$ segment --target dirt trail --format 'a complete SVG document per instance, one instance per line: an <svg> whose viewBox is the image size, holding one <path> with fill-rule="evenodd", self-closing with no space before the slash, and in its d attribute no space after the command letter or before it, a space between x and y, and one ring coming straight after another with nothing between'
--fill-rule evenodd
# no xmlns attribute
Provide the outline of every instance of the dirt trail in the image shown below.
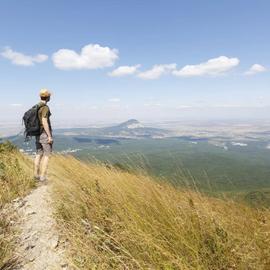
<svg viewBox="0 0 270 270"><path fill-rule="evenodd" d="M50 185L41 185L24 198L15 202L15 206L19 215L18 223L18 227L20 234L18 241L17 255L19 259L19 265L16 270L58 270L70 269L64 255L64 243L60 241L56 226L50 201Z"/></svg>

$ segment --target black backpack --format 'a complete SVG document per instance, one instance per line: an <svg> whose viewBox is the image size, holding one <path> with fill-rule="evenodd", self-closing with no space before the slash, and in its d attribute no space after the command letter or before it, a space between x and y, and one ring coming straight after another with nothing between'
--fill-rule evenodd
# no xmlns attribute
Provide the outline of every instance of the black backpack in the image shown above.
<svg viewBox="0 0 270 270"><path fill-rule="evenodd" d="M38 115L38 112L41 107L45 106L45 104L38 104L34 106L26 112L25 113L23 117L23 122L25 127L25 131L24 133L26 140L33 136L39 136L40 134L40 123Z"/></svg>

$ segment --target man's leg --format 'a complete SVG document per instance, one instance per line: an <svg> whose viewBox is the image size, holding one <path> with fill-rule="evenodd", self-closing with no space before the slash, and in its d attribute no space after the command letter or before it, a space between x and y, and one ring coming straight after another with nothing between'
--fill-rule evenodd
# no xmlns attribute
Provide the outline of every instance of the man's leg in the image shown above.
<svg viewBox="0 0 270 270"><path fill-rule="evenodd" d="M42 157L43 156L41 152L40 154L39 151L36 155L34 165L35 165L34 168L34 177L37 179L39 179L40 175L40 165Z"/></svg>
<svg viewBox="0 0 270 270"><path fill-rule="evenodd" d="M36 155L34 163L34 176L36 180L39 180L40 174L40 165L43 154L43 149L41 143L39 141L39 136L36 136Z"/></svg>
<svg viewBox="0 0 270 270"><path fill-rule="evenodd" d="M49 155L44 155L42 160L40 174L40 180L42 181L46 180L48 166L49 160Z"/></svg>
<svg viewBox="0 0 270 270"><path fill-rule="evenodd" d="M41 164L40 176L40 180L43 181L47 179L47 172L49 160L50 156L52 152L52 145L46 142L47 143L40 143L42 144L43 152L43 158Z"/></svg>

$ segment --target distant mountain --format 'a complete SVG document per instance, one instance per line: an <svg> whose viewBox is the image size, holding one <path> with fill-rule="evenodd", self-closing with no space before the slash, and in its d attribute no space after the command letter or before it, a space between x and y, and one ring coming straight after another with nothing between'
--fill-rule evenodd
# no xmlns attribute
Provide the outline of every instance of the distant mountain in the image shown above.
<svg viewBox="0 0 270 270"><path fill-rule="evenodd" d="M119 132L129 130L131 129L144 128L144 125L139 122L139 121L135 119L131 119L127 121L119 124L119 125L104 128L102 129L106 132L115 132L115 131Z"/></svg>
<svg viewBox="0 0 270 270"><path fill-rule="evenodd" d="M139 121L135 119L131 119L118 125L119 128L127 129L142 128L145 126L139 122Z"/></svg>
<svg viewBox="0 0 270 270"><path fill-rule="evenodd" d="M103 128L79 128L59 129L54 132L56 134L75 136L81 135L86 136L98 136L113 137L136 138L161 138L170 136L170 131L163 129L154 128L145 126L136 119L131 119L127 121L114 126L107 127Z"/></svg>

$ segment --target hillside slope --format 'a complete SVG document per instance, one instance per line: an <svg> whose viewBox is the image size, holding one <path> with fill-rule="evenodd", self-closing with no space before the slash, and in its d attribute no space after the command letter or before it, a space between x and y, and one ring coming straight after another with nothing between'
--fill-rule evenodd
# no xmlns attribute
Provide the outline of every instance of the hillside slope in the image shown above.
<svg viewBox="0 0 270 270"><path fill-rule="evenodd" d="M70 255L73 259L74 264L80 269L210 269L270 269L270 211L254 209L232 201L226 201L207 197L197 192L192 192L188 190L179 190L169 185L158 183L149 177L141 175L136 175L121 171L109 166L82 163L71 157L55 156L51 164L51 178L53 182L55 195L55 204L58 222L63 234L68 238L70 245Z"/></svg>
<svg viewBox="0 0 270 270"><path fill-rule="evenodd" d="M52 158L50 165L49 182L51 189L50 203L54 209L60 237L67 240L68 246L67 255L76 269L162 269L166 270L179 269L186 269L216 270L225 269L270 269L270 210L256 209L232 201L211 198L197 192L175 188L168 184L160 183L145 175L128 173L107 165L80 162L72 157L57 155ZM1 209L14 198L24 196L34 186L31 177L32 164L29 159L11 147L12 149L2 151L1 159L1 184L0 195ZM1 215L0 230L0 269L6 269L12 262L12 252L14 252L14 242L10 240L13 233Z"/></svg>

